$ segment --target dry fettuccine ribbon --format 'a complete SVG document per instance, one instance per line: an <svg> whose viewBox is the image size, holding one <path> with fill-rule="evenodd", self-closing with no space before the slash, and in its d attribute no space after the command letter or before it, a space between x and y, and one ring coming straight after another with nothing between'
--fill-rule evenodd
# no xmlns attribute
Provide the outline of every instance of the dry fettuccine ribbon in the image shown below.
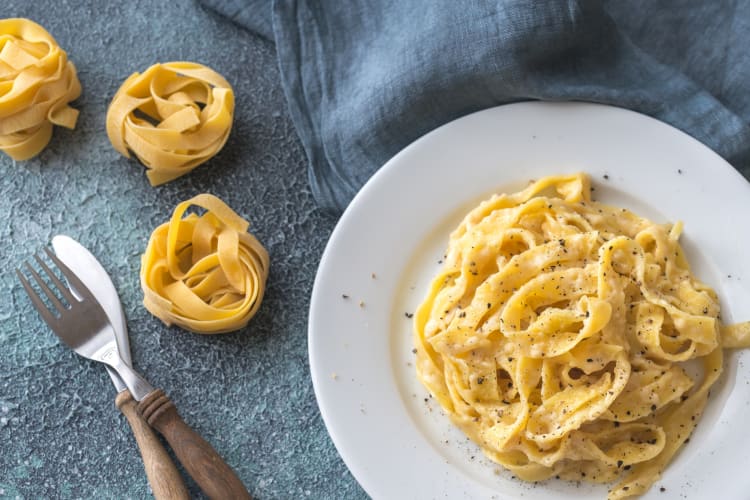
<svg viewBox="0 0 750 500"><path fill-rule="evenodd" d="M186 174L218 153L224 145L230 133L233 118L234 94L230 84L220 75L206 66L190 62L169 62L152 66L142 73L134 73L122 85L115 95L109 107L106 118L107 133L114 148L126 157L130 157L130 150L148 169L147 176L154 187Z"/></svg>
<svg viewBox="0 0 750 500"><path fill-rule="evenodd" d="M247 232L249 224L218 198L209 194L201 194L176 206L170 221L159 226L152 234L141 263L141 283L144 294L144 307L168 325L175 324L193 332L207 334L223 333L243 328L257 311L263 298L269 265L268 253L259 241ZM192 204L207 210L202 216L192 213L183 218L183 214Z"/></svg>
<svg viewBox="0 0 750 500"><path fill-rule="evenodd" d="M59 125L73 130L79 113L67 104L80 96L81 88L74 65L67 58L67 54L44 28L26 18L0 19L0 149L16 160L25 160L34 157L44 149L51 138L53 126Z"/></svg>

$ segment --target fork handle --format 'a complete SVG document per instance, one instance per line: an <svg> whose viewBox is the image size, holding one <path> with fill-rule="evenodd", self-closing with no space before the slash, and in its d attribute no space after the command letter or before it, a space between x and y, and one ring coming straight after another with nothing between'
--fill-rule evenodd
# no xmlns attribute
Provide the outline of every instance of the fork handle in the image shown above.
<svg viewBox="0 0 750 500"><path fill-rule="evenodd" d="M243 484L232 469L219 455L212 446L182 420L174 404L161 389L155 389L138 403L137 410L149 424L164 436L180 462L206 495L212 499L252 499Z"/></svg>
<svg viewBox="0 0 750 500"><path fill-rule="evenodd" d="M126 418L133 432L142 457L146 474L154 496L156 500L189 500L189 496L181 476L175 465L156 435L136 409L137 403L133 398L130 392L126 389L118 394L115 401L116 406Z"/></svg>

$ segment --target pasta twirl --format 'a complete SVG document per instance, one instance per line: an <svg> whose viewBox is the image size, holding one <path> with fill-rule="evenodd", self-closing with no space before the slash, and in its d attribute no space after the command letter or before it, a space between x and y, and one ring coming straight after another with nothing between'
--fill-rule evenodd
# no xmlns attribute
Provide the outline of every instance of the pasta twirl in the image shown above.
<svg viewBox="0 0 750 500"><path fill-rule="evenodd" d="M16 160L27 160L39 154L50 141L54 124L71 129L75 128L78 112L67 104L79 97L81 90L75 67L51 35L39 25L26 18L0 19L0 149Z"/></svg>
<svg viewBox="0 0 750 500"><path fill-rule="evenodd" d="M141 283L144 294L144 307L168 325L174 324L197 333L211 334L228 332L243 328L256 313L263 299L269 266L269 258L266 250L256 238L247 232L249 225L218 198L209 194L201 194L176 206L170 221L160 226L153 232L141 261ZM192 213L183 218L183 214L192 204L207 210L202 216Z"/></svg>
<svg viewBox="0 0 750 500"><path fill-rule="evenodd" d="M106 118L107 133L114 148L126 157L130 157L130 150L148 168L147 175L151 184L157 186L186 174L218 153L227 141L232 125L234 106L234 93L229 83L220 75L206 66L190 62L170 62L151 66L142 73L134 73L122 85L115 95L109 107Z"/></svg>
<svg viewBox="0 0 750 500"><path fill-rule="evenodd" d="M535 481L553 477L594 482L620 481L609 491L610 500L645 493L693 431L707 401L708 392L722 371L722 346L741 347L750 345L750 324L723 327L719 321L719 305L715 292L692 275L678 240L682 225L657 225L628 211L590 201L589 177L581 175L547 177L512 195L495 195L471 211L451 235L443 268L414 316L418 377L462 430L483 449L486 455L524 480ZM703 363L703 377L690 377L683 364L691 359Z"/></svg>

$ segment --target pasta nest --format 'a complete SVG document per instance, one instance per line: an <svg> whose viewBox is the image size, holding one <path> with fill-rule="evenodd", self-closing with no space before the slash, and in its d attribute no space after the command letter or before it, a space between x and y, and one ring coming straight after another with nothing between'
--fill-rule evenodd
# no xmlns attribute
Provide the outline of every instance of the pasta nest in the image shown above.
<svg viewBox="0 0 750 500"><path fill-rule="evenodd" d="M78 112L67 104L80 96L81 88L74 64L68 60L66 52L61 49L53 37L41 26L26 18L0 19L0 149L16 160L27 160L39 154L50 141L54 124L73 129L77 123Z"/></svg>
<svg viewBox="0 0 750 500"><path fill-rule="evenodd" d="M145 308L168 325L174 324L191 331L204 334L223 333L243 328L256 313L263 299L269 267L268 252L255 237L247 232L249 224L218 198L209 194L201 194L176 206L170 221L154 229L142 258L140 275ZM206 209L202 216L192 213L183 218L185 211L192 205Z"/></svg>
<svg viewBox="0 0 750 500"><path fill-rule="evenodd" d="M114 148L124 156L130 159L130 151L148 168L147 175L152 186L160 185L186 174L218 153L227 141L232 126L234 107L234 93L229 83L220 75L208 67L193 62L170 62L151 66L142 73L135 73L125 80L115 95L107 111L106 126L108 136Z"/></svg>
<svg viewBox="0 0 750 500"><path fill-rule="evenodd" d="M696 278L691 272L678 240L682 225L656 224L629 211L591 201L589 177L577 175L543 178L518 193L494 196L471 211L451 235L443 269L435 278L426 297L414 315L417 375L453 420L492 459L526 481L538 481L553 477L606 483L625 475L609 494L611 500L644 493L690 435L705 407L708 392L722 371L722 347L748 346L748 323L724 327L719 320L719 303L715 292ZM702 376L693 376L686 363L693 360L702 366Z"/></svg>

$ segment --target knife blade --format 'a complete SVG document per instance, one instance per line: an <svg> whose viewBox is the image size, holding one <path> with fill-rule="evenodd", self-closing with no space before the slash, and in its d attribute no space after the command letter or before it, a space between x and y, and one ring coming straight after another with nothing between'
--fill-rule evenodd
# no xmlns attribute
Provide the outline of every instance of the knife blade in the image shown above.
<svg viewBox="0 0 750 500"><path fill-rule="evenodd" d="M154 496L157 500L166 499L189 499L188 493L179 472L154 432L136 409L137 403L133 398L119 374L112 367L104 365L117 391L116 405L125 416L131 427L142 456L147 476ZM116 290L109 275L96 258L82 245L68 236L59 235L52 238L52 246L58 258L76 274L81 281L94 295L104 310L112 326L121 359L131 368L132 363L126 319ZM78 299L83 298L69 282L70 289Z"/></svg>
<svg viewBox="0 0 750 500"><path fill-rule="evenodd" d="M132 367L132 361L126 322L119 296L110 277L99 262L88 250L75 240L65 235L57 235L52 240L52 245L56 254L79 278L94 295L104 310L115 332L116 343L121 357L128 366ZM115 370L109 366L105 367L118 393L125 390L126 386ZM79 293L71 286L72 291L77 298L82 299Z"/></svg>

